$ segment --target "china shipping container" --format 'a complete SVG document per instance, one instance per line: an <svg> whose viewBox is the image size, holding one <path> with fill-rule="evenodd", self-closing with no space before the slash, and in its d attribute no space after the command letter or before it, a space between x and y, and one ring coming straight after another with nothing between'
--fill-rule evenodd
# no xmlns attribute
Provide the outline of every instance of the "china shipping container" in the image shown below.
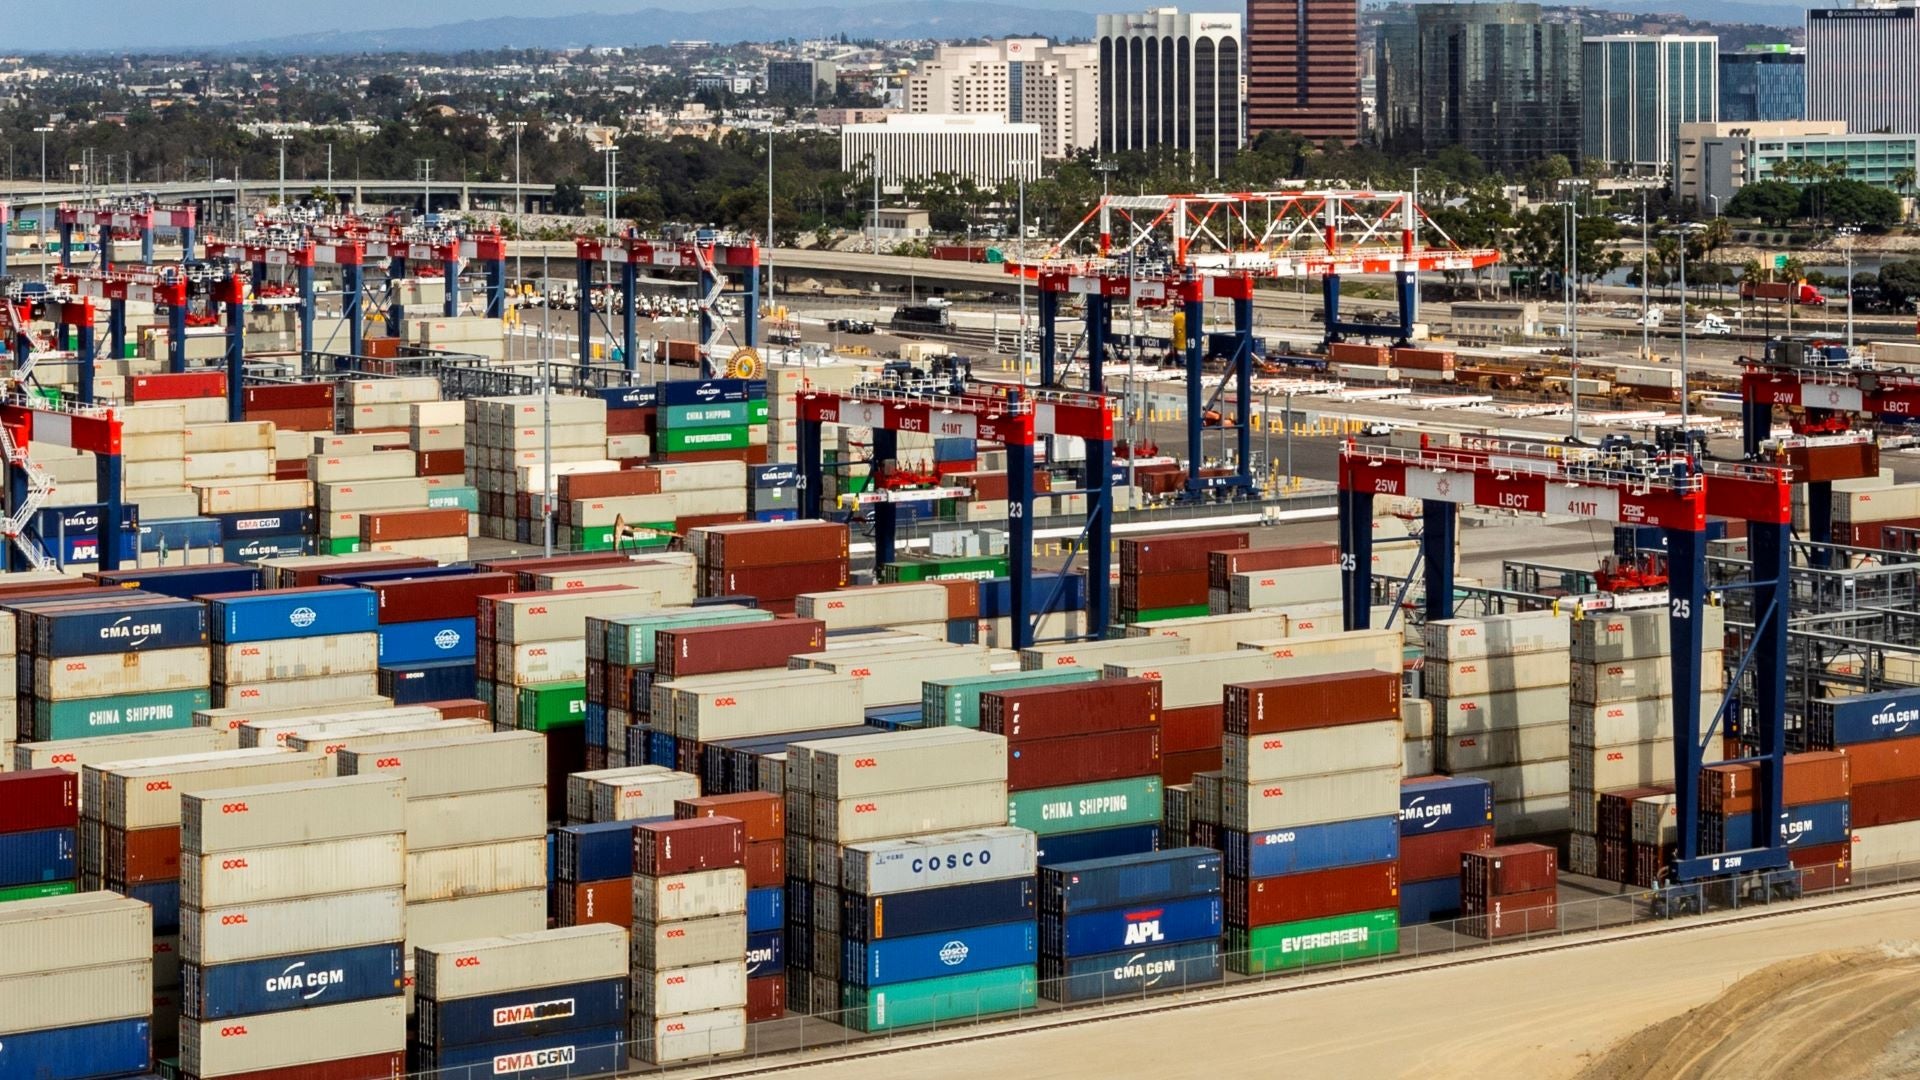
<svg viewBox="0 0 1920 1080"><path fill-rule="evenodd" d="M1006 822L1044 836L1160 822L1164 815L1164 802L1161 782L1158 777L1143 777L1014 793L1006 802Z"/></svg>

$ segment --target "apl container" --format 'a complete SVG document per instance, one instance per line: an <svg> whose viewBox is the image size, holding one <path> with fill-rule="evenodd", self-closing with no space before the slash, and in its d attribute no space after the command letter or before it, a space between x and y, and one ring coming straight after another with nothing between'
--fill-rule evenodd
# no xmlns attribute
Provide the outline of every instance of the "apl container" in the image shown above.
<svg viewBox="0 0 1920 1080"><path fill-rule="evenodd" d="M1178 900L1155 901L1064 916L1052 911L1043 912L1040 922L1047 956L1087 956L1146 946L1219 938L1223 924L1224 908L1220 895Z"/></svg>
<svg viewBox="0 0 1920 1080"><path fill-rule="evenodd" d="M844 981L857 986L880 986L1036 963L1038 955L1038 932L1031 920L874 942L845 941L842 945L842 974Z"/></svg>
<svg viewBox="0 0 1920 1080"><path fill-rule="evenodd" d="M1049 1000L1072 1003L1135 998L1149 994L1164 993L1218 982L1222 977L1221 945L1217 939L1130 950L1103 955L1073 958L1043 957L1039 967L1041 994Z"/></svg>
<svg viewBox="0 0 1920 1080"><path fill-rule="evenodd" d="M390 942L207 966L191 963L181 964L181 1015L194 1020L213 1020L301 1009L402 994L406 974L401 943Z"/></svg>
<svg viewBox="0 0 1920 1080"><path fill-rule="evenodd" d="M628 979L623 975L617 978L578 980L443 1002L422 997L417 1000L417 1046L422 1050L444 1050L450 1047L484 1045L561 1033L591 1031L624 1026L628 1008Z"/></svg>

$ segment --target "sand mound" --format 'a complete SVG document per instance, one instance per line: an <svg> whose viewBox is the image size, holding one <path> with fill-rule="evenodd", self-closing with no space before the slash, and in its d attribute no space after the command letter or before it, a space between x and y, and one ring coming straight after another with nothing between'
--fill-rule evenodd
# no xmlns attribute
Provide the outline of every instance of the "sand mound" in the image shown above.
<svg viewBox="0 0 1920 1080"><path fill-rule="evenodd" d="M1579 1074L1581 1080L1756 1080L1800 1078L1835 1080L1920 1076L1920 945L1909 941L1850 951L1821 953L1776 964L1745 977L1708 1004L1651 1027L1619 1043Z"/></svg>

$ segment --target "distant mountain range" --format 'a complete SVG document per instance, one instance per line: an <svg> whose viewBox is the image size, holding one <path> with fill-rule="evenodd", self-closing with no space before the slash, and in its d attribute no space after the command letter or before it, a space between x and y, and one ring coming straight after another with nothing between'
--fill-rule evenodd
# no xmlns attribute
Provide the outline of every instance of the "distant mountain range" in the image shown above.
<svg viewBox="0 0 1920 1080"><path fill-rule="evenodd" d="M297 54L420 51L441 53L520 47L554 49L600 46L660 45L680 40L702 40L720 43L818 38L844 34L855 39L951 39L1029 35L1067 38L1092 36L1095 16L1085 12L962 0L782 9L753 6L686 11L652 8L612 14L493 18L414 28L327 31L237 43L221 48L226 52L265 52Z"/></svg>

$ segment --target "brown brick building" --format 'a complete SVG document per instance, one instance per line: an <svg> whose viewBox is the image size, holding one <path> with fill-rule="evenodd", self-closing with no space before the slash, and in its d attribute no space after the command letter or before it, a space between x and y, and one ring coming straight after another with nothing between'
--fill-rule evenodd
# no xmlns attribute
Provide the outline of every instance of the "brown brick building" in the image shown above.
<svg viewBox="0 0 1920 1080"><path fill-rule="evenodd" d="M1271 130L1291 130L1316 141L1331 139L1352 142L1360 136L1359 74L1357 0L1247 0L1248 80L1248 128L1250 136Z"/></svg>

